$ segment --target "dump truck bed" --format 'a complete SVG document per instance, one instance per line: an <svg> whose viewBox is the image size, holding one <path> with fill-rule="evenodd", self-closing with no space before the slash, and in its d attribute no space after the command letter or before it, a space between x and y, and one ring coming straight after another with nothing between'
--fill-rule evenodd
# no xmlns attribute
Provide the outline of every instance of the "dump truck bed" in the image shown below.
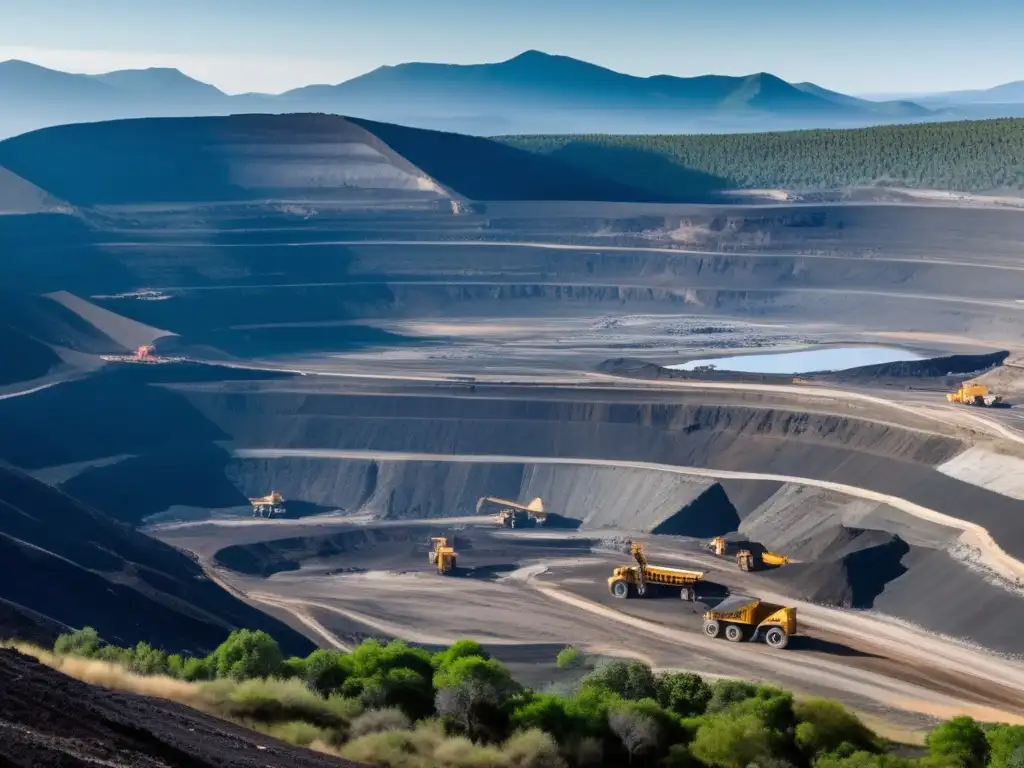
<svg viewBox="0 0 1024 768"><path fill-rule="evenodd" d="M796 609L743 596L734 596L726 599L713 609L705 613L705 618L709 619L753 626L757 626L769 620L781 626L789 635L797 633Z"/></svg>
<svg viewBox="0 0 1024 768"><path fill-rule="evenodd" d="M677 584L694 582L702 580L706 574L706 571L701 571L663 567L659 566L648 566L646 573L648 581L652 583Z"/></svg>

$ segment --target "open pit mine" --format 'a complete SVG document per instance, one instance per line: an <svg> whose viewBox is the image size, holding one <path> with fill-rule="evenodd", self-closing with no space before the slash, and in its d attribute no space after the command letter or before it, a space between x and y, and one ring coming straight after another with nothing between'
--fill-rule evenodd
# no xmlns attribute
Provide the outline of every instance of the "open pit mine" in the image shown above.
<svg viewBox="0 0 1024 768"><path fill-rule="evenodd" d="M234 625L269 629L291 650L349 646L368 636L397 637L429 646L476 638L526 680L544 679L544 660L567 643L601 656L639 658L656 667L777 682L800 693L825 695L915 730L957 714L1024 724L1024 293L1024 216L1018 211L953 202L710 205L656 200L546 158L487 141L325 116L292 115L132 121L52 128L0 142L0 282L6 290L0 309L0 506L25 511L33 499L54 518L0 514L0 626L43 634L91 623L113 642L162 641L205 652ZM76 575L62 591L40 586L56 569ZM120 609L102 610L108 590L116 590Z"/></svg>

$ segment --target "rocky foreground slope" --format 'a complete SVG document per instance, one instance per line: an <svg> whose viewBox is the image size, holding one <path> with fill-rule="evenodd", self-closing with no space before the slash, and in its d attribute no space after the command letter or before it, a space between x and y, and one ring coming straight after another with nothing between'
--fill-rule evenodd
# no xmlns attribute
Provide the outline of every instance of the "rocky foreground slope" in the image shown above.
<svg viewBox="0 0 1024 768"><path fill-rule="evenodd" d="M356 764L288 745L167 700L107 690L75 680L16 651L0 648L0 764L10 768L33 768L64 766L128 765L138 768L357 768Z"/></svg>

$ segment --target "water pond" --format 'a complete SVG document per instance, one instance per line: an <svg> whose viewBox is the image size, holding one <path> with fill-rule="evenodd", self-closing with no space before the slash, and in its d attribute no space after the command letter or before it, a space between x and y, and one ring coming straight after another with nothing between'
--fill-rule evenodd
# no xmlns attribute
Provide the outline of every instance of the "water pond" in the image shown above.
<svg viewBox="0 0 1024 768"><path fill-rule="evenodd" d="M717 370L735 372L784 374L797 374L822 371L834 371L884 363L921 360L925 358L903 349L878 346L852 346L848 347L834 347L786 352L736 355L725 357L694 360L678 365L668 366L673 369L691 371L699 367L712 366Z"/></svg>

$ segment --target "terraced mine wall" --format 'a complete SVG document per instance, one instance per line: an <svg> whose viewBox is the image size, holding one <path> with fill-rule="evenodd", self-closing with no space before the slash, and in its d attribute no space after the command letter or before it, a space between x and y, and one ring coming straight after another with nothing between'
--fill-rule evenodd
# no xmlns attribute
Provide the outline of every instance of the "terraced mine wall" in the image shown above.
<svg viewBox="0 0 1024 768"><path fill-rule="evenodd" d="M490 398L465 391L458 396L421 394L377 396L333 392L309 393L267 383L151 385L126 372L68 384L15 401L0 401L0 413L8 426L0 440L0 458L33 470L118 457L116 463L86 469L65 480L67 490L124 519L136 521L174 505L216 508L246 505L246 495L272 483L292 499L351 509L372 499L379 514L400 515L408 505L429 514L463 514L477 495L556 488L555 480L524 482L526 458L506 467L418 463L388 466L386 461L346 462L297 456L284 459L236 458L235 451L248 449L373 451L623 460L814 478L849 484L900 497L983 525L1012 554L1024 551L1024 542L1014 522L1024 503L947 477L933 469L963 449L959 441L890 425L839 416L737 404L622 402L573 402L536 392L528 396ZM728 494L739 511L752 506L737 502Z"/></svg>

